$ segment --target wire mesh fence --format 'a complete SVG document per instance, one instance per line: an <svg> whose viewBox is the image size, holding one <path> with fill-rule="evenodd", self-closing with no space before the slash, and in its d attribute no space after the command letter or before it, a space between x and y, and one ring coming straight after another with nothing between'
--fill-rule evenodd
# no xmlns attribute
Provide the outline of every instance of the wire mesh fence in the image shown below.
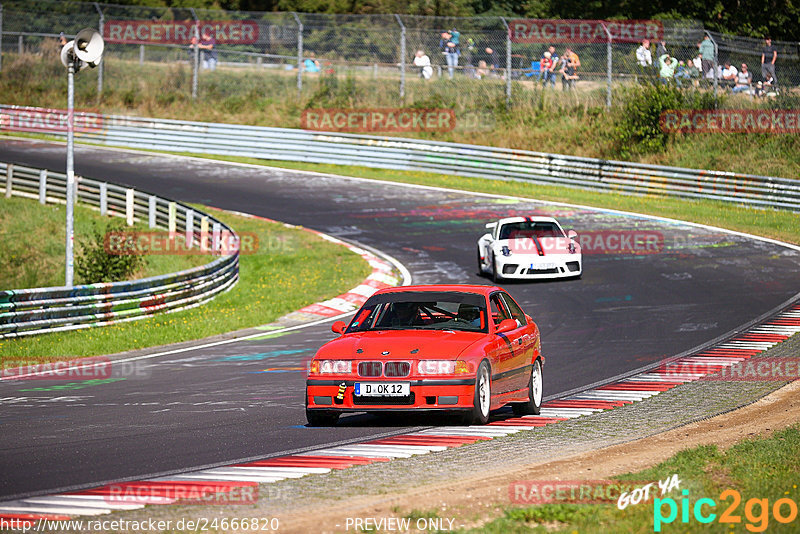
<svg viewBox="0 0 800 534"><path fill-rule="evenodd" d="M741 93L752 98L794 90L800 83L800 43L774 42L775 52L762 63L765 41L708 32L696 21L612 21L507 19L500 17L431 17L400 15L343 15L209 10L186 8L132 6L53 0L2 1L0 24L0 69L23 57L26 62L51 62L57 71L61 36L69 40L83 27L97 28L107 42L103 61L96 71L98 93L114 92L127 104L150 94L160 101L181 101L203 96L233 109L254 94L305 101L307 107L410 107L478 110L536 98L542 90L560 91L591 106L612 105L614 92L622 86L646 82L671 83L722 92Z"/></svg>

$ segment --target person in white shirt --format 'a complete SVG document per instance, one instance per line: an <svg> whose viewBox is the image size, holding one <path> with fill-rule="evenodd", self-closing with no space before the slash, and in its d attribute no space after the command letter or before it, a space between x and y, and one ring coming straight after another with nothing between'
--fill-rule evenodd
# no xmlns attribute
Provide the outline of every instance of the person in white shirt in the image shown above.
<svg viewBox="0 0 800 534"><path fill-rule="evenodd" d="M637 62L641 67L647 67L652 66L652 55L650 49L650 41L646 39L642 41L641 46L636 50L636 54Z"/></svg>
<svg viewBox="0 0 800 534"><path fill-rule="evenodd" d="M433 71L431 64L430 59L423 50L418 50L413 61L413 64L418 67L421 67L420 76L426 80L430 79L432 75Z"/></svg>
<svg viewBox="0 0 800 534"><path fill-rule="evenodd" d="M746 64L741 64L741 71L738 72L736 84L732 91L733 93L748 92L749 94L752 84L752 74L750 73Z"/></svg>

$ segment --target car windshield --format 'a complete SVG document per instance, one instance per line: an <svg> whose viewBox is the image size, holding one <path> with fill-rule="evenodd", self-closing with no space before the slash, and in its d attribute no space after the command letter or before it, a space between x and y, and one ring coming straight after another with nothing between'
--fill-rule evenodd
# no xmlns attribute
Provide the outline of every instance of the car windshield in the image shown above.
<svg viewBox="0 0 800 534"><path fill-rule="evenodd" d="M526 238L537 237L535 238L552 237L565 237L563 231L556 223L547 221L523 221L504 224L500 230L499 239L503 240L507 239Z"/></svg>
<svg viewBox="0 0 800 534"><path fill-rule="evenodd" d="M348 333L375 330L455 330L481 332L487 332L487 319L485 297L477 293L455 292L408 291L385 293L371 297L359 311L347 329Z"/></svg>

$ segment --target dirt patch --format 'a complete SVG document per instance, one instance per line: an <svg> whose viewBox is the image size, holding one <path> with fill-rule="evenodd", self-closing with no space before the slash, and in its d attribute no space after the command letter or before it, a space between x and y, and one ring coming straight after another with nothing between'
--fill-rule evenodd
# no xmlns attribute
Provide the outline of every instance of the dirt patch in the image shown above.
<svg viewBox="0 0 800 534"><path fill-rule="evenodd" d="M712 444L724 449L743 439L769 435L800 420L800 379L748 406L711 418L638 440L560 459L495 471L489 474L422 486L394 495L364 495L337 501L321 507L301 508L280 516L281 532L335 532L356 530L348 518L383 518L408 516L412 510L438 513L441 518L456 518L453 527L478 526L499 515L503 507L509 504L508 488L510 483L520 480L595 480L641 470L655 465L683 449Z"/></svg>

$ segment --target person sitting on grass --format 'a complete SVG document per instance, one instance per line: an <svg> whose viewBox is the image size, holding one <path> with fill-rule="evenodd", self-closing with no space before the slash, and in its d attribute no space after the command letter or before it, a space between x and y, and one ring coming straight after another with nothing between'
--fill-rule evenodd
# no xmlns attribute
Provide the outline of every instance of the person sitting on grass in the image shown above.
<svg viewBox="0 0 800 534"><path fill-rule="evenodd" d="M743 63L737 77L736 85L732 90L733 93L738 93L745 92L751 95L752 79L752 74L749 70L746 64Z"/></svg>
<svg viewBox="0 0 800 534"><path fill-rule="evenodd" d="M659 71L660 79L661 84L668 84L674 77L677 66L676 60L667 54L665 54L658 58L660 69Z"/></svg>
<svg viewBox="0 0 800 534"><path fill-rule="evenodd" d="M735 67L731 65L729 61L724 62L724 67L722 71L722 79L724 84L730 87L734 87L736 83L738 75L738 71Z"/></svg>
<svg viewBox="0 0 800 534"><path fill-rule="evenodd" d="M314 51L309 54L310 57L305 59L303 63L304 69L305 72L314 73L320 72L321 69L319 61L317 60Z"/></svg>

